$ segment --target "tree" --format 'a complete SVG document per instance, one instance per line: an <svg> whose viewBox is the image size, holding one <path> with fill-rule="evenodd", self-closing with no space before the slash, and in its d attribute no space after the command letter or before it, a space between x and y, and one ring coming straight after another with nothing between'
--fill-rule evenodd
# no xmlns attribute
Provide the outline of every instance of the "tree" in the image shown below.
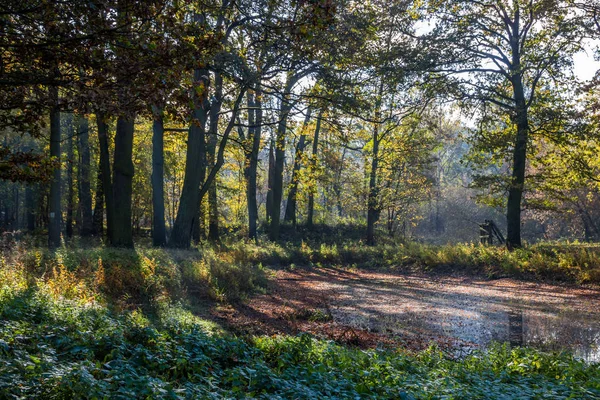
<svg viewBox="0 0 600 400"><path fill-rule="evenodd" d="M298 187L300 177L299 176L300 170L302 166L302 162L305 146L306 148L306 132L312 113L310 106L307 110L304 122L300 129L300 137L296 146L290 186L288 192L288 197L285 210L284 221L291 222L295 227L297 222L296 219L297 197Z"/></svg>
<svg viewBox="0 0 600 400"><path fill-rule="evenodd" d="M317 118L316 123L315 129L312 141L312 150L310 162L310 166L313 171L315 170L317 165L318 159L318 154L319 138L323 114L323 110L321 110ZM314 200L316 189L316 185L314 181L310 187L308 200L307 219L306 223L307 227L312 228L314 223Z"/></svg>
<svg viewBox="0 0 600 400"><path fill-rule="evenodd" d="M430 35L431 40L445 48L437 53L439 60L446 60L445 65L435 70L442 74L452 74L454 86L460 98L468 102L477 102L500 108L510 115L515 131L512 140L505 145L513 149L506 207L507 229L507 245L510 249L521 247L521 215L527 159L527 148L530 137L530 118L529 111L537 96L541 82L546 78L566 83L572 62L572 54L578 50L582 36L577 21L578 15L569 6L569 1L541 0L524 0L506 1L481 1L463 1L431 2L435 16L436 27Z"/></svg>
<svg viewBox="0 0 600 400"><path fill-rule="evenodd" d="M164 124L162 110L154 108L152 145L152 193L153 215L153 227L152 234L154 246L164 246L167 241L165 222L164 175Z"/></svg>
<svg viewBox="0 0 600 400"><path fill-rule="evenodd" d="M66 181L67 191L66 221L65 222L65 233L67 238L71 239L73 235L74 213L75 192L74 183L74 146L75 132L73 124L73 114L70 113L65 115L64 123L66 136L65 139L67 143L67 155L66 159L67 167Z"/></svg>
<svg viewBox="0 0 600 400"><path fill-rule="evenodd" d="M76 120L77 128L77 148L79 157L78 172L78 185L79 207L81 215L81 219L80 236L85 237L91 236L94 230L93 225L92 198L91 187L91 160L89 140L89 122L87 118L83 116L77 116Z"/></svg>
<svg viewBox="0 0 600 400"><path fill-rule="evenodd" d="M50 157L57 161L50 187L49 210L48 244L50 248L56 248L60 246L61 240L61 172L60 168L61 150L61 135L60 110L58 92L58 87L50 87L50 97L53 101L53 105L50 111Z"/></svg>

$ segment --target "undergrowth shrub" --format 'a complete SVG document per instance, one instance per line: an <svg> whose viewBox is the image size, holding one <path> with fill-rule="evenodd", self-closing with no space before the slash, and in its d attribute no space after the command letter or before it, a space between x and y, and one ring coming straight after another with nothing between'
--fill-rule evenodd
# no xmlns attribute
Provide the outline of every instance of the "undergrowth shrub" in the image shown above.
<svg viewBox="0 0 600 400"><path fill-rule="evenodd" d="M140 307L150 307L156 309L160 303L186 299L189 295L210 296L221 301L236 301L255 291L260 291L266 282L265 270L259 265L248 262L241 262L231 255L218 253L210 248L191 251L144 248L134 250L93 247L83 249L63 248L53 251L41 248L27 249L22 248L3 254L0 273L4 275L18 272L32 286L38 284L52 296L89 301L108 301L119 308L134 309Z"/></svg>
<svg viewBox="0 0 600 400"><path fill-rule="evenodd" d="M189 284L204 282L208 290L208 294L213 298L220 301L237 301L244 298L250 293L263 290L267 279L266 271L261 264L251 263L248 256L236 248L226 252L219 252L207 247L201 249L202 257L194 262L185 262L181 264L183 277Z"/></svg>

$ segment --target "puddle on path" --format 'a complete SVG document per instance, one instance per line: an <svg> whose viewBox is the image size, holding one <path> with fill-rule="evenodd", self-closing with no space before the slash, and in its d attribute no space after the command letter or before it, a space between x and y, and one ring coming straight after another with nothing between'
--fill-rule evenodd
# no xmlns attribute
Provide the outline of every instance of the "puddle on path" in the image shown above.
<svg viewBox="0 0 600 400"><path fill-rule="evenodd" d="M330 282L319 281L319 286L332 294L331 312L335 321L358 328L399 337L405 340L439 340L449 344L457 356L466 354L476 348L483 348L494 341L531 346L548 350L568 349L576 356L589 362L600 362L600 291L520 282L509 280L483 281L448 278L438 280L428 277L400 276L382 274L366 274L359 279L341 280Z"/></svg>

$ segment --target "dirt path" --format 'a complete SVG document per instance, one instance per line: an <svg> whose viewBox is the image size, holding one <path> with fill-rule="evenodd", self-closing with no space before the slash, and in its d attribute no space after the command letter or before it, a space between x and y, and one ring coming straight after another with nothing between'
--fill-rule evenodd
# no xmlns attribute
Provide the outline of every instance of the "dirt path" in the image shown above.
<svg viewBox="0 0 600 400"><path fill-rule="evenodd" d="M218 309L214 315L231 327L244 333L267 334L307 332L349 344L365 347L401 345L413 349L421 349L434 342L458 355L494 341L509 342L515 345L523 344L547 348L569 348L578 356L590 361L600 361L600 290L558 286L505 279L489 281L472 278L436 277L425 275L407 275L366 272L353 272L331 269L300 269L293 271L278 271L268 294L255 297L245 304Z"/></svg>

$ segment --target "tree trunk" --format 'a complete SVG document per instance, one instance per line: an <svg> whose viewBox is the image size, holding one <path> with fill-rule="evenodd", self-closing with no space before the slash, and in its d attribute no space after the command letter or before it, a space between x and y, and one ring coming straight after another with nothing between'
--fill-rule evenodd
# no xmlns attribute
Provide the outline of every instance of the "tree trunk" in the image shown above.
<svg viewBox="0 0 600 400"><path fill-rule="evenodd" d="M379 87L378 95L375 106L375 120L372 139L373 141L373 150L369 180L369 186L367 202L367 236L366 240L367 244L371 246L375 244L375 224L379 218L380 213L379 198L379 192L377 182L377 178L379 159L379 147L380 141L379 132L381 113L381 105L384 85L382 80Z"/></svg>
<svg viewBox="0 0 600 400"><path fill-rule="evenodd" d="M342 187L341 178L344 166L344 163L347 149L344 147L340 163L340 166L336 174L335 182L334 187L334 192L336 196L336 205L338 217L340 218L343 216L342 193Z"/></svg>
<svg viewBox="0 0 600 400"><path fill-rule="evenodd" d="M258 156L260 145L262 126L262 103L261 99L260 82L257 89L254 94L248 93L247 97L248 107L248 138L252 145L250 151L246 153L246 159L244 173L246 180L246 192L249 223L249 239L257 239L257 233L258 209L256 194L257 186L257 176Z"/></svg>
<svg viewBox="0 0 600 400"><path fill-rule="evenodd" d="M507 238L506 243L509 250L521 247L521 206L524 188L526 164L526 154L529 131L528 114L528 110L522 78L519 35L515 34L512 38L511 44L512 48L512 58L511 79L515 104L517 134L515 140L515 145L513 153L513 159L512 172L507 205ZM519 16L517 11L513 29L515 33L519 33Z"/></svg>
<svg viewBox="0 0 600 400"><path fill-rule="evenodd" d="M272 214L273 216L273 187L274 183L275 157L275 150L274 152L275 144L275 140L271 137L269 148L268 165L268 186L266 202L266 222L270 225Z"/></svg>
<svg viewBox="0 0 600 400"><path fill-rule="evenodd" d="M323 110L321 110L317 118L313 141L312 145L311 166L313 173L315 172L317 164L318 148L322 114L323 114ZM307 221L306 223L307 227L312 228L313 226L314 212L314 197L316 193L316 179L313 179L313 183L310 190L308 200Z"/></svg>
<svg viewBox="0 0 600 400"><path fill-rule="evenodd" d="M153 245L158 247L166 244L165 210L164 207L164 131L162 111L157 110L157 114L154 118L153 125L153 132L152 143L153 147L152 154L152 177L151 175L152 187L153 215L153 228L152 232L153 238Z"/></svg>
<svg viewBox="0 0 600 400"><path fill-rule="evenodd" d="M67 202L66 215L65 232L67 238L72 238L73 234L73 223L74 201L75 194L74 189L73 172L74 174L74 142L73 115L70 113L65 116L67 148Z"/></svg>
<svg viewBox="0 0 600 400"><path fill-rule="evenodd" d="M306 147L306 129L310 119L312 111L310 106L301 129L301 134L296 149L291 181L290 185L284 218L284 221L290 222L296 227L297 220L296 216L297 202L297 194L299 177L299 173L302 166L302 159L305 147Z"/></svg>
<svg viewBox="0 0 600 400"><path fill-rule="evenodd" d="M33 232L36 228L36 210L37 206L36 201L36 195L39 189L37 185L30 183L26 185L25 194L26 224L28 232Z"/></svg>
<svg viewBox="0 0 600 400"><path fill-rule="evenodd" d="M106 208L107 242L112 245L114 239L113 233L114 231L115 207L111 174L109 149L108 140L108 126L104 120L104 115L99 113L96 116L97 122L99 143L100 161L100 169L99 174L101 178L102 185L101 186ZM98 204L96 204L96 209L98 208ZM98 192L97 194L97 201L98 199Z"/></svg>
<svg viewBox="0 0 600 400"><path fill-rule="evenodd" d="M124 117L122 116L117 119L113 167L113 188L112 195L115 206L113 234L113 240L111 244L116 247L120 247L133 248L132 215L132 184L134 172L134 167L132 159L133 147L134 123L134 117Z"/></svg>
<svg viewBox="0 0 600 400"><path fill-rule="evenodd" d="M18 184L13 184L14 204L14 229L12 230L19 230L20 228L20 217L19 219L20 211L20 185Z"/></svg>
<svg viewBox="0 0 600 400"><path fill-rule="evenodd" d="M193 225L198 224L199 206L201 201L199 188L202 181L202 176L201 172L205 167L202 155L205 154L205 131L208 107L205 103L208 92L208 71L204 69L198 69L193 73L196 84L201 85L202 93L198 94L195 89L193 120L188 131L188 137L184 181L177 214L171 235L168 243L169 247L180 248L189 248L191 240Z"/></svg>
<svg viewBox="0 0 600 400"><path fill-rule="evenodd" d="M208 169L214 169L216 162L216 153L218 129L219 118L219 114L221 110L222 98L223 94L222 91L223 82L221 74L215 73L214 88L215 92L213 98L210 109L209 139L207 153ZM209 186L208 196L209 218L208 236L209 240L214 242L219 241L219 216L218 207L217 184L216 179Z"/></svg>
<svg viewBox="0 0 600 400"><path fill-rule="evenodd" d="M58 87L50 87L50 95L54 103L50 112L50 156L54 158L58 163L53 172L53 178L50 184L49 209L48 244L51 249L56 248L60 246L61 236L61 170L60 166L61 152L61 134L60 111L58 103Z"/></svg>
<svg viewBox="0 0 600 400"><path fill-rule="evenodd" d="M279 114L279 118L276 137L275 148L275 160L273 172L272 200L270 228L269 234L270 240L275 241L279 239L280 221L281 207L283 192L283 172L285 161L285 142L287 131L287 122L289 114L292 108L292 103L290 97L294 81L293 75L289 74L286 82L286 86L282 96Z"/></svg>
<svg viewBox="0 0 600 400"><path fill-rule="evenodd" d="M91 159L90 155L89 138L89 121L83 116L78 116L78 135L79 171L79 182L78 186L79 200L79 206L82 218L80 234L83 238L89 236L94 232L93 223L92 202L90 170L91 172L90 163Z"/></svg>
<svg viewBox="0 0 600 400"><path fill-rule="evenodd" d="M377 180L377 174L379 159L378 160L379 146L379 124L375 122L375 126L373 132L373 150L369 183L367 219L367 245L375 245L374 227L379 217L378 193Z"/></svg>
<svg viewBox="0 0 600 400"><path fill-rule="evenodd" d="M101 168L99 166L97 173L96 182L95 203L92 220L92 234L102 237L103 233L104 213L104 198L103 181Z"/></svg>

